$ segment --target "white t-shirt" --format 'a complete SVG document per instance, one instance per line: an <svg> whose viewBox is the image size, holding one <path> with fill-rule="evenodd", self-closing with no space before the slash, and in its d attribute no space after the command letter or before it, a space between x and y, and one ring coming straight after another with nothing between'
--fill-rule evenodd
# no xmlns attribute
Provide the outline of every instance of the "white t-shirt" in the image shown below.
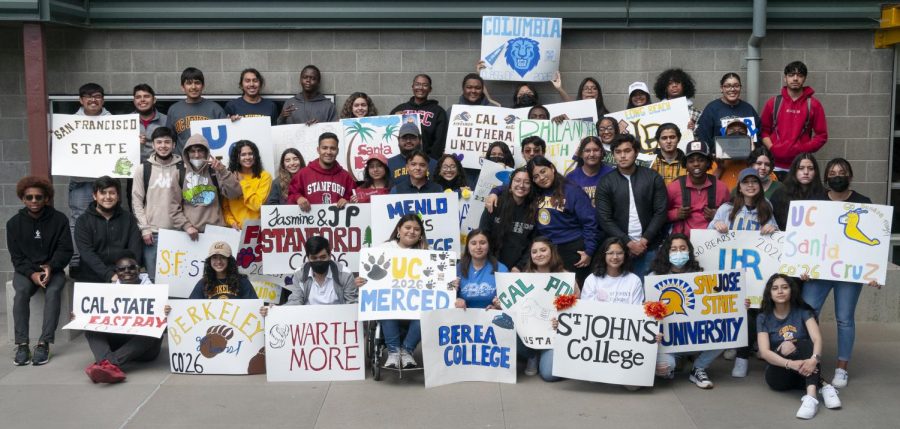
<svg viewBox="0 0 900 429"><path fill-rule="evenodd" d="M633 240L640 240L642 237L642 228L636 207L635 198L632 187L631 176L622 174L628 181L630 199L629 200L629 214L628 235Z"/></svg>
<svg viewBox="0 0 900 429"><path fill-rule="evenodd" d="M641 304L644 300L644 292L642 282L638 276L630 272L617 277L613 277L608 275L602 278L592 274L587 277L582 288L581 299L612 303L635 304Z"/></svg>
<svg viewBox="0 0 900 429"><path fill-rule="evenodd" d="M335 304L339 301L334 288L332 273L329 268L324 281L321 285L313 277L311 286L309 292L308 301L308 305L330 305Z"/></svg>

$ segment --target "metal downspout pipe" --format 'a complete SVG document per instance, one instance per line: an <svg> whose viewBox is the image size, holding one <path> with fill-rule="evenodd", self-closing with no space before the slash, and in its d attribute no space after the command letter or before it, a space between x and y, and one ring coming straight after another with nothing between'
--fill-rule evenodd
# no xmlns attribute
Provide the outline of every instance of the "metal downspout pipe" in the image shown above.
<svg viewBox="0 0 900 429"><path fill-rule="evenodd" d="M761 107L759 103L760 81L761 44L766 35L766 18L767 0L753 0L753 18L752 33L748 41L747 54L746 60L747 64L747 86L746 97L749 104L759 111Z"/></svg>

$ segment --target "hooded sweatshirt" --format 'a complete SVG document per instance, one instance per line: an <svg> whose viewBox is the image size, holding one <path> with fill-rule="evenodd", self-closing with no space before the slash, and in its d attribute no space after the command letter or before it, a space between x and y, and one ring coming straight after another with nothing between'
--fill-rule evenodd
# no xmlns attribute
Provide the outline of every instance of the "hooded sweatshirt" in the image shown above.
<svg viewBox="0 0 900 429"><path fill-rule="evenodd" d="M251 175L243 175L239 183L242 189L242 196L235 199L227 199L223 200L223 210L227 225L238 224L239 227L243 227L243 221L250 219L260 220L260 215L261 207L265 202L270 193L272 182L272 178L269 173L263 170L258 178Z"/></svg>
<svg viewBox="0 0 900 429"><path fill-rule="evenodd" d="M288 200L288 204L295 204L300 196L304 197L312 204L335 204L341 199L350 200L356 186L355 182L347 171L336 162L329 168L323 168L317 159L298 172L291 181Z"/></svg>
<svg viewBox="0 0 900 429"><path fill-rule="evenodd" d="M551 205L552 189L538 189L539 199L537 218L537 230L540 235L544 235L557 245L568 243L580 239L584 239L585 251L588 256L592 256L597 247L597 222L594 209L586 194L578 185L565 181L563 185L564 189L564 199L562 207L556 208Z"/></svg>
<svg viewBox="0 0 900 429"><path fill-rule="evenodd" d="M781 94L782 99L779 107L777 129L773 129L775 112L774 107L775 97L770 98L766 103L762 112L762 120L761 132L762 138L770 137L772 144L770 149L774 157L775 166L782 169L788 169L796 156L803 152L816 152L824 146L828 138L826 118L823 106L813 95L815 91L810 87L803 87L801 96L795 101L791 98L786 87L782 87ZM808 116L810 125L804 130ZM810 99L809 110L807 106L807 99Z"/></svg>
<svg viewBox="0 0 900 429"><path fill-rule="evenodd" d="M28 214L27 208L22 209L8 221L6 225L7 245L15 272L30 278L33 273L41 271L40 265L45 264L49 265L52 273L62 272L69 262L73 254L72 234L67 216L47 205L36 219Z"/></svg>
<svg viewBox="0 0 900 429"><path fill-rule="evenodd" d="M208 224L226 226L221 205L220 196L231 199L238 198L242 195L241 186L235 175L227 169L225 165L220 162L217 169L213 172L209 164L205 163L199 168L194 167L189 160L188 151L190 147L198 145L210 150L207 140L201 135L195 134L188 139L182 154L185 164L185 175L181 201L186 223L182 224L176 222L175 227L184 230L192 226L203 232ZM216 177L218 188L211 178L213 173Z"/></svg>
<svg viewBox="0 0 900 429"><path fill-rule="evenodd" d="M173 130L177 137L174 153L181 153L191 135L191 122L196 121L215 119L222 119L227 118L227 114L219 104L210 100L201 98L199 102L193 103L189 103L185 100L179 101L169 107L166 120L166 126Z"/></svg>
<svg viewBox="0 0 900 429"><path fill-rule="evenodd" d="M438 159L444 154L446 135L448 126L447 115L444 109L440 106L436 100L427 100L421 104L415 104L415 97L411 97L409 101L395 107L389 114L417 114L419 118L422 132L422 140L423 150L433 159Z"/></svg>
<svg viewBox="0 0 900 429"><path fill-rule="evenodd" d="M179 174L178 164L182 162L182 158L178 155L173 154L169 160L160 160L155 153L146 160L151 169L149 185L144 183L144 169L146 164L138 165L135 169L131 200L132 208L142 235L156 233L161 229L172 229L179 225L184 225L188 222L183 212L181 202L181 178Z"/></svg>
<svg viewBox="0 0 900 429"><path fill-rule="evenodd" d="M122 250L126 249L132 252L138 259L138 264L143 251L143 243L136 219L132 214L122 209L120 205L116 205L113 209L112 216L108 219L98 212L96 202L91 202L86 212L76 220L75 239L80 255L80 269L77 280L87 282L110 282L115 272L115 259Z"/></svg>
<svg viewBox="0 0 900 429"><path fill-rule="evenodd" d="M304 124L315 118L319 122L336 122L339 118L333 102L320 93L316 93L307 101L301 92L283 103L282 113L291 106L296 108L288 118L279 115L277 121L277 125L290 124Z"/></svg>

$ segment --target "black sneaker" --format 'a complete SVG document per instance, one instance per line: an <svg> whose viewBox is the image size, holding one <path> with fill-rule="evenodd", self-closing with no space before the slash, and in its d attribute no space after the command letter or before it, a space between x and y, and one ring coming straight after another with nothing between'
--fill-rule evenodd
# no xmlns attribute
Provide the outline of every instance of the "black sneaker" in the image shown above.
<svg viewBox="0 0 900 429"><path fill-rule="evenodd" d="M698 368L694 368L690 375L689 380L702 389L713 389L713 384L706 373L705 369Z"/></svg>
<svg viewBox="0 0 900 429"><path fill-rule="evenodd" d="M50 361L50 356L49 345L45 343L40 343L35 346L33 355L32 364L36 366L45 364Z"/></svg>
<svg viewBox="0 0 900 429"><path fill-rule="evenodd" d="M28 344L26 343L16 345L16 349L14 361L14 365L21 366L27 365L31 363L31 352Z"/></svg>

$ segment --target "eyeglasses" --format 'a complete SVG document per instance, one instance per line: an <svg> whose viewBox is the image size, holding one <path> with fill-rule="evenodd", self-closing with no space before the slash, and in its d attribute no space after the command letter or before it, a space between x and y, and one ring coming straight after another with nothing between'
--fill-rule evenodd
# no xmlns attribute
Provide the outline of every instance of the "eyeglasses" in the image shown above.
<svg viewBox="0 0 900 429"><path fill-rule="evenodd" d="M413 86L413 88L422 89L426 89L430 87L430 84L424 83L415 83L411 86Z"/></svg>
<svg viewBox="0 0 900 429"><path fill-rule="evenodd" d="M443 165L445 166L441 166L441 171L447 171L447 172L451 171L455 171L457 170L456 165Z"/></svg>
<svg viewBox="0 0 900 429"><path fill-rule="evenodd" d="M606 126L608 127L598 127L598 131L603 132L611 132L615 131L615 128L611 126Z"/></svg>
<svg viewBox="0 0 900 429"><path fill-rule="evenodd" d="M80 97L87 100L92 100L97 101L101 100L105 97L101 94L93 94L89 95L84 95Z"/></svg>
<svg viewBox="0 0 900 429"><path fill-rule="evenodd" d="M131 264L129 265L122 266L118 266L114 269L118 272L133 271L134 271L138 270L139 266L135 264Z"/></svg>
<svg viewBox="0 0 900 429"><path fill-rule="evenodd" d="M27 194L22 197L26 201L34 201L39 202L44 200L45 196L42 194Z"/></svg>
<svg viewBox="0 0 900 429"><path fill-rule="evenodd" d="M743 87L739 84L735 85L723 85L722 88L726 90L739 90Z"/></svg>

